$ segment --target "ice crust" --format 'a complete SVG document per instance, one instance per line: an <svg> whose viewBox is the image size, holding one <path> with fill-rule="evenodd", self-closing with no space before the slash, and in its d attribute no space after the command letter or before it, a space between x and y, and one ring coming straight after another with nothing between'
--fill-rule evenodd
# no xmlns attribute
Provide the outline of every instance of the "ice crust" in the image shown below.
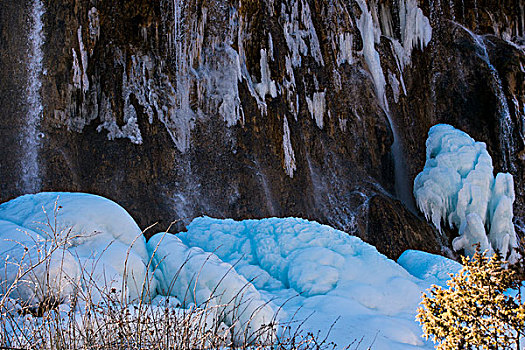
<svg viewBox="0 0 525 350"><path fill-rule="evenodd" d="M233 340L240 342L246 337L251 338L257 328L270 322L295 327L301 326L303 331L325 336L331 328L328 340L343 346L363 337L363 344L374 344L374 349L431 349L432 345L422 340L420 327L414 320L421 293L432 284L444 284L449 273L457 272L459 265L441 257L415 251L407 251L399 259L399 264L378 253L376 249L357 238L327 226L297 218L234 221L214 219L205 217L194 219L185 232L176 235L157 233L146 243L137 225L125 210L110 200L92 195L77 193L42 193L35 195L26 195L0 205L0 256L9 262L28 263L38 258L40 243L49 242L44 225L37 222L48 222L42 206L53 222L53 209L58 196L57 231L71 227L71 240L53 253L48 266L37 269L12 295L27 301L37 302L50 293L63 297L64 303L77 286L82 273L92 273L99 287L120 288L125 277L130 284L129 299L138 297L142 287L133 283L147 279L148 261L156 268L151 280L149 298L153 313L169 295L170 307L174 310L211 307L212 312L207 315L210 324L225 323L228 328L234 326ZM0 274L9 282L16 278L17 266L2 263ZM497 193L504 197L511 183L508 178L500 177ZM283 329L273 325L267 329L274 336L278 336ZM504 212L506 207L498 201L497 207ZM124 262L129 253L128 264L124 272Z"/></svg>
<svg viewBox="0 0 525 350"><path fill-rule="evenodd" d="M497 250L512 261L516 258L513 249L517 247L517 239L512 221L513 217L512 206L515 198L512 174L499 173L494 180L492 160L486 149L485 143L475 141L467 134L450 125L439 124L430 128L426 145L426 162L423 171L418 174L414 182L414 194L419 208L441 233L441 222L448 223L450 227L458 227L460 236L454 239L453 247L456 251L463 249L467 255L473 255L475 249L474 245L479 243L481 249L491 252Z"/></svg>

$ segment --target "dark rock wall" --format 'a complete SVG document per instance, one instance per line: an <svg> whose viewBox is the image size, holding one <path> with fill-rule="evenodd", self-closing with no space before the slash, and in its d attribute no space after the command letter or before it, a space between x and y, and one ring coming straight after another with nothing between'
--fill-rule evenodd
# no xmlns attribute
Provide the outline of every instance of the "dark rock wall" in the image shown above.
<svg viewBox="0 0 525 350"><path fill-rule="evenodd" d="M296 216L317 220L360 236L377 246L380 251L395 257L408 247L437 252L448 244L414 211L409 195L397 193L395 166L402 164L408 185L424 165L426 132L433 123L448 122L487 143L497 169L514 174L518 196L515 212L518 218L524 217L524 98L523 5L518 1L507 1L504 6L492 1L388 1L372 2L340 0L309 1L305 0L226 1L194 0L141 0L113 2L92 0L43 1L44 43L40 93L43 107L37 139L39 190L92 192L113 199L125 207L143 227L159 220L160 225L149 233L166 228L171 221L179 220L174 230L200 215L241 219L274 216ZM0 122L0 136L4 152L0 153L1 201L31 191L22 185L24 141L19 139L27 116L27 51L33 1L0 3L0 97L3 107ZM502 117L501 91L508 110L508 118ZM426 19L432 27L432 35L422 33ZM391 150L395 138L400 145L400 153Z"/></svg>

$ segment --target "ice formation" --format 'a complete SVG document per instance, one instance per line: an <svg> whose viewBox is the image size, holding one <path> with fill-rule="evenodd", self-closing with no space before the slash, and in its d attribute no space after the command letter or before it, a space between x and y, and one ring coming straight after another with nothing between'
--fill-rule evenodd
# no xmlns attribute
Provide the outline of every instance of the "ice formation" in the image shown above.
<svg viewBox="0 0 525 350"><path fill-rule="evenodd" d="M324 124L324 120L323 120L326 108L326 90L321 92L314 92L312 98L306 97L307 105L311 116L315 121L317 126L322 129Z"/></svg>
<svg viewBox="0 0 525 350"><path fill-rule="evenodd" d="M399 2L399 13L401 36L401 43L404 51L397 50L398 58L403 67L410 62L413 48L417 47L422 51L428 44L432 37L432 28L429 19L424 15L422 10L418 6L418 0L403 0Z"/></svg>
<svg viewBox="0 0 525 350"><path fill-rule="evenodd" d="M491 62L483 37L474 33L465 27L458 24L458 26L467 32L473 40L479 51L479 56L486 64L491 74L492 81L490 86L494 94L497 98L498 102L497 106L500 114L499 120L499 128L498 132L501 151L502 149L503 165L504 169L511 169L512 165L511 161L512 153L515 148L512 133L512 121L506 96L503 88L503 84L498 72Z"/></svg>
<svg viewBox="0 0 525 350"><path fill-rule="evenodd" d="M362 52L373 80L376 92L376 95L379 100L379 104L386 110L387 103L385 93L385 88L386 82L381 65L379 53L375 50L375 44L380 42L380 30L375 22L374 22L372 14L368 9L366 2L363 0L358 0L357 2L362 12L361 16L357 23L363 44L363 48Z"/></svg>
<svg viewBox="0 0 525 350"><path fill-rule="evenodd" d="M445 287L447 282L450 278L451 273L456 274L461 270L462 265L455 261L444 257L424 252L413 250L406 250L396 261L412 275L430 285L437 285ZM428 285L423 287L427 289Z"/></svg>
<svg viewBox="0 0 525 350"><path fill-rule="evenodd" d="M290 131L287 119L285 115L283 123L283 142L284 160L284 164L285 170L288 176L292 178L296 169L296 165L295 156L292 146L290 136Z"/></svg>
<svg viewBox="0 0 525 350"><path fill-rule="evenodd" d="M414 180L414 194L419 208L440 232L442 221L458 228L460 236L453 240L453 248L457 250L464 249L466 254L472 255L475 250L474 244L479 243L482 250L497 250L506 257L510 254L509 260L514 260L513 249L517 247L517 239L512 221L513 217L512 206L515 198L513 180L510 174L499 173L494 181L492 161L484 143L474 141L469 135L447 124L439 124L431 127L426 144L426 162L423 170Z"/></svg>
<svg viewBox="0 0 525 350"><path fill-rule="evenodd" d="M77 31L77 36L78 38L80 55L82 66L82 80L81 78L82 86L82 92L85 93L89 90L89 80L87 75L88 63L88 54L83 42L82 33L82 26L80 26Z"/></svg>
<svg viewBox="0 0 525 350"><path fill-rule="evenodd" d="M301 56L307 56L309 51L311 55L319 65L324 65L323 57L321 52L319 40L313 22L309 5L307 1L301 0L292 0L290 1L283 1L281 5L281 18L283 22L283 27L284 35L288 48L292 55L292 63L295 68L301 66ZM301 4L301 13L299 13L299 4ZM310 48L306 43L309 42Z"/></svg>
<svg viewBox="0 0 525 350"><path fill-rule="evenodd" d="M125 279L128 289L123 291L132 300L142 295L142 287L148 277L147 266L149 259L144 238L140 229L128 213L120 206L109 200L98 196L78 193L40 193L35 195L26 195L0 205L0 250L2 258L0 269L0 276L7 274L7 283L13 282L19 267L9 258L15 259L15 263L26 268L41 260L49 253L50 259L32 273L30 277L19 285L19 294L27 303L37 303L50 294L60 299L67 297L73 292L73 285L85 278L93 278L97 286L106 291L113 287L121 291ZM44 265L48 264L51 268L50 276L46 276ZM49 286L37 282L49 279ZM101 297L94 289L94 299ZM63 258L63 267L59 266ZM24 255L25 247L28 253ZM59 205L54 209L58 200Z"/></svg>
<svg viewBox="0 0 525 350"><path fill-rule="evenodd" d="M363 343L372 343L375 337L374 349L432 348L421 340L419 326L413 321L423 284L428 287L429 283L414 277L393 261L378 253L375 248L348 234L317 223L295 218L235 221L206 218L197 218L188 227L188 231L176 235L185 245L213 252L222 260L231 264L238 273L253 283L263 296L281 308L279 313L281 322L306 319L303 326L306 330L326 332L335 320L340 317L333 329L329 339L341 345L363 337ZM427 261L434 263L430 255Z"/></svg>
<svg viewBox="0 0 525 350"><path fill-rule="evenodd" d="M354 62L353 53L353 35L350 33L340 33L338 36L339 51L338 52L337 61L338 65L345 63L352 65Z"/></svg>
<svg viewBox="0 0 525 350"><path fill-rule="evenodd" d="M414 320L421 292L433 283L444 284L450 272L458 272L458 264L441 257L415 251L405 252L399 259L399 264L378 253L376 249L357 238L324 225L296 218L235 221L197 217L188 227L188 231L173 235L159 232L146 243L137 225L124 209L109 200L97 196L78 193L41 193L36 195L27 195L0 205L0 254L4 260L0 274L7 284L15 279L18 269L13 263L30 263L38 260L43 248L56 245L48 235L50 227L37 223L47 221L46 213L50 218L51 228L55 224L53 210L58 195L57 232L70 235L65 244L53 251L45 266L36 268L30 278L26 278L12 295L27 301L40 301L46 294L62 295L61 301L68 302L66 296L74 293L83 274L91 273L100 288L120 288L123 281L128 281L130 297L141 296L141 284L134 286L135 281L150 280L149 297L142 300L151 303L151 312L164 310L164 304L184 318L184 308L212 311L204 316L207 326L226 324L222 329L233 326L233 339L239 343L252 336L258 327L272 323L266 330L273 336L280 336L281 326L301 327L302 331L324 336L329 333L327 340L343 346L359 338L365 344L374 344L373 349L432 349L432 344L422 341L420 327ZM511 185L508 178L501 177L496 193L505 197ZM134 305L129 305L131 317L135 317ZM502 205L501 200L488 205L498 207ZM68 309L68 305L62 304L59 310ZM149 268L156 270L147 277ZM100 300L100 295L94 295L94 301Z"/></svg>
<svg viewBox="0 0 525 350"><path fill-rule="evenodd" d="M88 31L91 42L94 43L99 39L100 33L100 20L99 13L96 7L92 7L89 11L88 13L89 25L89 29ZM92 54L92 48L89 53Z"/></svg>
<svg viewBox="0 0 525 350"><path fill-rule="evenodd" d="M266 50L262 49L260 51L261 82L256 84L255 87L261 99L264 100L267 94L268 94L273 98L277 97L277 90L275 82L271 78L271 72L268 63L268 58Z"/></svg>

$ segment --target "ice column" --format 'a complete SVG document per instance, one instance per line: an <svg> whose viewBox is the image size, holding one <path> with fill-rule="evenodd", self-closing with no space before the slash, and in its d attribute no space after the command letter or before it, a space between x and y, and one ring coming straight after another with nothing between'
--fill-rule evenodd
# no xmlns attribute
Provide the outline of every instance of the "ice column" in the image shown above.
<svg viewBox="0 0 525 350"><path fill-rule="evenodd" d="M426 162L423 171L419 173L414 182L414 194L419 208L440 232L442 222L447 222L451 226L459 228L459 236L452 241L454 250L464 250L467 255L473 255L475 249L474 244L480 244L480 249L490 251L497 250L510 261L515 260L516 256L517 238L513 223L513 203L515 199L513 176L506 173L499 173L494 180L492 160L487 151L485 143L475 141L467 134L449 125L439 124L431 127L426 144Z"/></svg>

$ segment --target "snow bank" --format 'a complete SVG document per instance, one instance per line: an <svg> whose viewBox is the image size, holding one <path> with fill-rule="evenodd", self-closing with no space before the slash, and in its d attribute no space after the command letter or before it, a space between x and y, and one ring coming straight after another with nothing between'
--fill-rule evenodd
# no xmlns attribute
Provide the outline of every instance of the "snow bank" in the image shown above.
<svg viewBox="0 0 525 350"><path fill-rule="evenodd" d="M414 180L414 194L419 208L440 232L442 221L458 228L460 236L453 241L453 248L457 250L464 249L466 254L471 255L475 252L474 244L479 243L482 250L498 250L505 256L511 253L510 260L514 260L513 250L518 244L512 221L512 205L515 199L512 175L499 173L494 181L492 160L486 149L485 143L475 141L467 134L449 125L437 124L430 129L426 145L426 162L423 170Z"/></svg>
<svg viewBox="0 0 525 350"><path fill-rule="evenodd" d="M101 290L113 288L121 290L124 279L127 283L127 290L123 291L131 299L139 298L147 273L147 265L149 258L140 228L124 209L110 200L94 195L79 193L40 193L33 195L25 195L0 205L0 255L4 259L13 258L0 266L0 275L7 273L7 283L12 282L18 270L17 263L26 268L44 259L47 254L52 256L31 272L32 278L19 285L19 295L29 303L39 302L47 293L59 298L71 295L74 283L91 277ZM51 276L46 278L46 266L50 266ZM100 298L100 294L93 290L95 301ZM37 283L48 279L48 283Z"/></svg>
<svg viewBox="0 0 525 350"><path fill-rule="evenodd" d="M433 284L445 287L446 285L446 281L450 279L450 274L455 274L459 272L462 267L462 265L457 262L444 257L420 251L412 250L406 250L396 261L412 275L423 281L425 290Z"/></svg>
<svg viewBox="0 0 525 350"><path fill-rule="evenodd" d="M51 257L18 287L11 296L30 302L39 301L47 295L64 297L73 293L84 273L92 274L99 288L120 288L124 279L130 283L129 296L134 298L140 295L141 282L146 278L150 256L155 272L151 287L151 313L162 312L167 306L174 314L195 315L179 306L203 313L205 326L233 329L233 339L239 343L253 338L260 327L267 324L265 337L285 337L299 329L345 346L356 340L375 349L432 349L432 344L423 341L415 316L421 293L432 284L444 284L450 272L457 272L459 265L441 257L415 251L407 251L399 259L399 264L378 253L376 249L357 238L327 226L296 218L235 221L197 217L188 227L188 231L177 235L158 233L146 244L137 225L124 209L109 200L96 196L77 193L43 193L35 195L27 195L0 205L0 254L7 263L2 264L0 274L8 284L17 278L17 264L33 264L53 246L53 236L66 243L50 253ZM506 213L505 199L512 186L508 177L498 179L494 192L499 195L487 206ZM49 236L55 224L53 210L57 196L59 205L56 217L58 235ZM46 212L50 219L50 227L37 222L47 222ZM134 317L134 307L131 303L129 317ZM123 268L127 257L128 269ZM68 307L62 304L59 311Z"/></svg>

